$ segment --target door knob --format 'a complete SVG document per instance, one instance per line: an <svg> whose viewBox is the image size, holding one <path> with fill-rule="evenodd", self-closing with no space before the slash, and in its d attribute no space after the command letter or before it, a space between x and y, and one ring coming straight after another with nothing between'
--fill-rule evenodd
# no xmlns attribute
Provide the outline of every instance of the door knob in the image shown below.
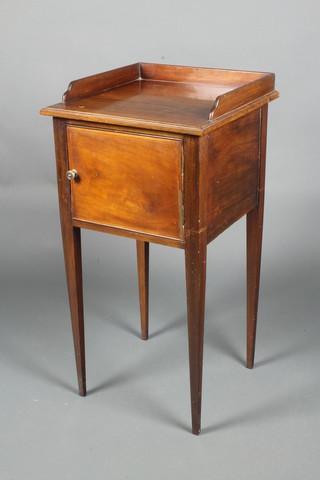
<svg viewBox="0 0 320 480"><path fill-rule="evenodd" d="M70 170L68 170L66 176L68 180L76 180L74 179L78 178L78 172L74 169Z"/></svg>

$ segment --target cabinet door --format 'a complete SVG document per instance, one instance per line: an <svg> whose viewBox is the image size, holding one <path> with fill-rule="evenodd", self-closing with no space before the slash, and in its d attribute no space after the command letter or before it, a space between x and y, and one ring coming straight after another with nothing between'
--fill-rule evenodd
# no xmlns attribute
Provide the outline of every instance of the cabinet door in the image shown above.
<svg viewBox="0 0 320 480"><path fill-rule="evenodd" d="M182 160L182 139L177 139L117 132L88 128L69 126L67 130L69 162L69 169L75 169L78 173L78 178L72 182L72 213L74 219L133 231L178 239L182 237Z"/></svg>

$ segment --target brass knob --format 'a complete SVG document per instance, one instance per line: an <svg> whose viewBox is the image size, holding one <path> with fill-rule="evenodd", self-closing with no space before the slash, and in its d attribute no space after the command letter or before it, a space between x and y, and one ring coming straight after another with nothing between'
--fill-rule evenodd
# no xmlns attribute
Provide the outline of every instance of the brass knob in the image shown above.
<svg viewBox="0 0 320 480"><path fill-rule="evenodd" d="M78 172L74 169L67 171L66 178L67 176L67 179L71 181L72 180L76 180L74 179L78 178Z"/></svg>

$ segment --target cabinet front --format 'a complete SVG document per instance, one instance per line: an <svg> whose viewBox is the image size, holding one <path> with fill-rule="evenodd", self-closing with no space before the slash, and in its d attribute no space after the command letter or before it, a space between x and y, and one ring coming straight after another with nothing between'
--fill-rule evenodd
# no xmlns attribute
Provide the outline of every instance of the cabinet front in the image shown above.
<svg viewBox="0 0 320 480"><path fill-rule="evenodd" d="M74 171L75 177L71 183L73 219L103 225L154 235L182 239L183 212L183 203L182 140L178 139L109 131L82 127L70 126L67 128L69 169Z"/></svg>

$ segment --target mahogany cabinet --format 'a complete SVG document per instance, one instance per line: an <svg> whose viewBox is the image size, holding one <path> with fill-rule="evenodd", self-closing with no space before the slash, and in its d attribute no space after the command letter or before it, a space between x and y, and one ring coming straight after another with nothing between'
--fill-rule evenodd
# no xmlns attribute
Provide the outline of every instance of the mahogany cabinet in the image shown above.
<svg viewBox="0 0 320 480"><path fill-rule="evenodd" d="M53 116L61 224L80 396L86 394L80 228L86 228L136 239L141 321L141 338L148 339L148 300L149 242L185 249L192 425L192 433L200 433L207 244L242 216L247 215L247 367L253 368L258 302L263 218L268 103L279 96L274 87L274 74L266 73L138 63L71 82L61 103L42 109L41 114Z"/></svg>

